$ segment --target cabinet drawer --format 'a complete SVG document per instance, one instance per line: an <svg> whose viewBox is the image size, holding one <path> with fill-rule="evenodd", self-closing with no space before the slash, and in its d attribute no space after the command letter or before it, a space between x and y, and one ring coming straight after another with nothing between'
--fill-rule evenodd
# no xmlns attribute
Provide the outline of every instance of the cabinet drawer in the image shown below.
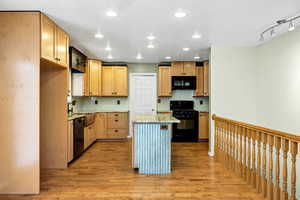
<svg viewBox="0 0 300 200"><path fill-rule="evenodd" d="M107 133L108 138L126 138L128 136L128 132L127 129L109 129L108 128Z"/></svg>
<svg viewBox="0 0 300 200"><path fill-rule="evenodd" d="M107 119L107 128L120 129L126 129L128 126L128 121L127 119L113 118L109 118L111 119Z"/></svg>
<svg viewBox="0 0 300 200"><path fill-rule="evenodd" d="M127 120L127 113L107 113L107 118L110 119L123 119Z"/></svg>

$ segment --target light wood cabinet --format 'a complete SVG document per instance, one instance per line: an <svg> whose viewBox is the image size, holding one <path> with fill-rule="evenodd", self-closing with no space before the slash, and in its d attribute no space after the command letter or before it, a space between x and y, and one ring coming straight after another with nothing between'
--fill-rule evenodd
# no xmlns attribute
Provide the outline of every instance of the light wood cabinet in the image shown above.
<svg viewBox="0 0 300 200"><path fill-rule="evenodd" d="M196 63L194 62L184 62L183 65L184 75L187 76L196 76Z"/></svg>
<svg viewBox="0 0 300 200"><path fill-rule="evenodd" d="M128 94L128 82L127 84L128 78L127 67L115 67L113 68L114 86L114 92L116 96L127 96Z"/></svg>
<svg viewBox="0 0 300 200"><path fill-rule="evenodd" d="M45 61L49 61L63 67L68 67L69 65L69 36L51 20L46 16L42 14L41 15L41 59L44 59Z"/></svg>
<svg viewBox="0 0 300 200"><path fill-rule="evenodd" d="M96 119L96 134L97 139L123 139L127 138L128 134L128 123L129 123L128 119L128 115L127 111L126 113L114 112L116 113L98 113Z"/></svg>
<svg viewBox="0 0 300 200"><path fill-rule="evenodd" d="M200 112L199 115L199 140L205 140L209 139L209 113L207 112Z"/></svg>
<svg viewBox="0 0 300 200"><path fill-rule="evenodd" d="M116 66L112 67L103 67L102 70L102 96L128 96L128 72L127 67L119 66Z"/></svg>
<svg viewBox="0 0 300 200"><path fill-rule="evenodd" d="M172 62L171 67L171 75L174 76L196 76L196 63L194 62L190 62L174 61L176 62Z"/></svg>
<svg viewBox="0 0 300 200"><path fill-rule="evenodd" d="M74 142L73 137L74 137L73 134L73 120L69 120L71 121L68 121L68 153L67 157L69 158L67 158L68 162L72 161L73 159L73 146Z"/></svg>
<svg viewBox="0 0 300 200"><path fill-rule="evenodd" d="M205 83L203 83L204 85L204 96L209 96L209 62L207 61L205 62L204 63L204 73L203 71L204 75L203 82Z"/></svg>
<svg viewBox="0 0 300 200"><path fill-rule="evenodd" d="M96 140L95 127L95 123L90 125L89 126L84 128L84 150L85 150Z"/></svg>
<svg viewBox="0 0 300 200"><path fill-rule="evenodd" d="M171 67L159 67L158 82L158 96L172 96L171 87Z"/></svg>
<svg viewBox="0 0 300 200"><path fill-rule="evenodd" d="M96 138L99 139L106 139L107 137L106 128L106 124L107 114L105 113L98 113L96 116Z"/></svg>
<svg viewBox="0 0 300 200"><path fill-rule="evenodd" d="M195 95L198 96L204 96L204 67L196 67L196 86Z"/></svg>
<svg viewBox="0 0 300 200"><path fill-rule="evenodd" d="M196 81L197 83L195 92L195 96L209 96L209 62L207 61L202 64L204 65L200 67L196 67L196 74L197 78Z"/></svg>
<svg viewBox="0 0 300 200"><path fill-rule="evenodd" d="M102 62L98 60L94 60L90 59L87 61L86 70L84 76L85 82L84 80L85 85L84 88L85 94L85 96L101 96L101 68Z"/></svg>

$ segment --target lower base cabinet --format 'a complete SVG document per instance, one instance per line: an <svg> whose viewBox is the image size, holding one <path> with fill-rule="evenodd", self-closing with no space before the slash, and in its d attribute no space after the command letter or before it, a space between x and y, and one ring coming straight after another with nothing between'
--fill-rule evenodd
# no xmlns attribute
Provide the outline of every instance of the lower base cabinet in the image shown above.
<svg viewBox="0 0 300 200"><path fill-rule="evenodd" d="M86 150L96 139L96 133L95 124L96 123L92 124L84 128L84 150Z"/></svg>
<svg viewBox="0 0 300 200"><path fill-rule="evenodd" d="M73 133L73 120L69 120L68 123L68 147L67 158L68 162L72 161L73 159L73 142L74 144L73 136L74 138Z"/></svg>
<svg viewBox="0 0 300 200"><path fill-rule="evenodd" d="M200 112L199 115L199 140L208 140L209 138L209 113L207 112Z"/></svg>
<svg viewBox="0 0 300 200"><path fill-rule="evenodd" d="M114 112L112 113L97 113L96 118L96 135L97 139L122 139L127 138L128 134L128 125L129 121L128 120L128 113L126 112Z"/></svg>

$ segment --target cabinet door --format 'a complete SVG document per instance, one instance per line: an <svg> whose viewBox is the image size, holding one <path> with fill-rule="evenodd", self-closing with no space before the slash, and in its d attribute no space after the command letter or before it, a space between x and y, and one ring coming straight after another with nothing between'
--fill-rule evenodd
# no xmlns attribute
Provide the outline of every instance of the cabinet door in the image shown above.
<svg viewBox="0 0 300 200"><path fill-rule="evenodd" d="M86 150L89 145L89 127L85 127L84 130L84 150Z"/></svg>
<svg viewBox="0 0 300 200"><path fill-rule="evenodd" d="M98 113L96 117L96 138L99 139L103 139L107 138L106 125L106 115L107 117L106 113Z"/></svg>
<svg viewBox="0 0 300 200"><path fill-rule="evenodd" d="M128 85L127 87L128 78L127 67L114 67L113 70L114 74L113 72L114 89L113 94L115 96L128 96Z"/></svg>
<svg viewBox="0 0 300 200"><path fill-rule="evenodd" d="M197 67L196 70L196 90L195 92L196 96L204 96L204 67Z"/></svg>
<svg viewBox="0 0 300 200"><path fill-rule="evenodd" d="M44 15L41 15L41 57L50 61L55 62L56 62L55 55L55 34L56 26L49 18Z"/></svg>
<svg viewBox="0 0 300 200"><path fill-rule="evenodd" d="M169 67L159 67L158 87L158 96L172 96L171 89L171 68Z"/></svg>
<svg viewBox="0 0 300 200"><path fill-rule="evenodd" d="M73 120L69 120L71 121L68 121L68 159L67 159L69 163L73 158L73 147L74 149L73 145L74 143L73 136L74 138L73 133Z"/></svg>
<svg viewBox="0 0 300 200"><path fill-rule="evenodd" d="M175 61L177 62L172 62L171 67L171 75L174 76L183 76L184 74L183 65L184 67L183 62Z"/></svg>
<svg viewBox="0 0 300 200"><path fill-rule="evenodd" d="M102 96L113 96L114 85L113 74L113 67L102 67Z"/></svg>
<svg viewBox="0 0 300 200"><path fill-rule="evenodd" d="M209 96L209 64L208 62L204 62L204 96Z"/></svg>
<svg viewBox="0 0 300 200"><path fill-rule="evenodd" d="M89 79L89 70L88 61L86 64L86 67L84 75L84 96L89 96L89 89L90 91L89 86L90 88Z"/></svg>
<svg viewBox="0 0 300 200"><path fill-rule="evenodd" d="M199 139L209 139L209 113L205 112L201 112L200 114L199 112Z"/></svg>
<svg viewBox="0 0 300 200"><path fill-rule="evenodd" d="M98 96L99 94L99 66L97 62L97 61L92 60L88 60L89 76L89 95L92 96Z"/></svg>
<svg viewBox="0 0 300 200"><path fill-rule="evenodd" d="M69 37L63 30L56 26L56 44L55 48L57 63L62 66L64 67L68 67L69 65Z"/></svg>
<svg viewBox="0 0 300 200"><path fill-rule="evenodd" d="M184 62L183 70L184 76L196 76L196 63L194 62Z"/></svg>
<svg viewBox="0 0 300 200"><path fill-rule="evenodd" d="M116 139L120 139L127 138L128 134L128 130L126 129L108 129L108 134L107 132L108 138Z"/></svg>
<svg viewBox="0 0 300 200"><path fill-rule="evenodd" d="M102 62L97 60L96 63L97 61L98 67L98 95L101 96L102 94L102 68L101 70L102 66Z"/></svg>

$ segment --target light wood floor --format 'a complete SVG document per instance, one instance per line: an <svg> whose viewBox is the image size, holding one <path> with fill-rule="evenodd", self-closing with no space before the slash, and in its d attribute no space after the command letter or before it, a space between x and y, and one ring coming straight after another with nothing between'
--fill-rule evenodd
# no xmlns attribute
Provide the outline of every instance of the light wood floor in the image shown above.
<svg viewBox="0 0 300 200"><path fill-rule="evenodd" d="M207 155L207 151L208 147L207 143L173 143L173 170L171 175L140 175L131 168L131 162L129 154L128 142L96 142L88 151L84 153L82 157L71 164L69 169L63 170L43 170L41 176L41 191L40 195L32 196L0 196L0 200L41 200L71 200L120 199L124 200L133 199L157 199L165 200L174 199L231 200L258 200L263 198L255 193L254 189L246 185L243 180L233 173L229 172Z"/></svg>

